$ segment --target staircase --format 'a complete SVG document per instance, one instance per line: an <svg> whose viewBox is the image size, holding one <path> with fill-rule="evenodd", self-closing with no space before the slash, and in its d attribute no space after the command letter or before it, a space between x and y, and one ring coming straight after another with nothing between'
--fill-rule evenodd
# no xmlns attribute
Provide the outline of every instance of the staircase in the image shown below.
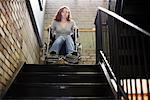
<svg viewBox="0 0 150 100"><path fill-rule="evenodd" d="M4 96L4 99L39 99L58 100L114 100L114 96L101 68L97 65L41 65L29 64L25 64L10 87L7 92Z"/></svg>

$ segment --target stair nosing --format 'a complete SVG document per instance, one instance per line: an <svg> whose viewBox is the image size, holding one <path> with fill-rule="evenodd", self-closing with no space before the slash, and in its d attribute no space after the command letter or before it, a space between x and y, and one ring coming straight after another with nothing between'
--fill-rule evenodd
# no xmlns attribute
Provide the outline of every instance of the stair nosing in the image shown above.
<svg viewBox="0 0 150 100"><path fill-rule="evenodd" d="M65 72L59 71L61 72L22 72L22 74L43 74L47 75L45 74L56 75L62 74L69 75L73 75L71 74L78 75L99 75L97 74L103 75L103 73L101 72L92 72L90 71L88 72L89 71L85 72L81 71L83 72L75 72L63 71Z"/></svg>
<svg viewBox="0 0 150 100"><path fill-rule="evenodd" d="M21 85L50 85L54 86L63 85L76 86L84 85L83 86L85 85L94 86L104 85L108 85L109 84L105 82L103 83L23 83L19 82L14 84Z"/></svg>
<svg viewBox="0 0 150 100"><path fill-rule="evenodd" d="M66 96L59 96L61 97L58 96L56 97L39 97L37 98L40 99L53 99L57 98L61 99L59 98L64 99L98 99L96 98L103 99L113 99L114 100L112 96L102 97L95 97L97 96L93 97L95 96L91 97L87 97L89 96L83 97L81 97L77 96L79 97L68 96L64 97ZM22 98L29 99L34 99L38 97L35 97L24 97Z"/></svg>

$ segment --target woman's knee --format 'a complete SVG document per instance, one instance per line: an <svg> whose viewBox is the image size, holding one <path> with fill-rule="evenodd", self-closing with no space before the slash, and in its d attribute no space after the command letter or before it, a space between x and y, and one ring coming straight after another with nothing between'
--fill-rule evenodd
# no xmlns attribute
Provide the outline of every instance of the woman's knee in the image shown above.
<svg viewBox="0 0 150 100"><path fill-rule="evenodd" d="M67 38L72 38L71 35L67 35Z"/></svg>
<svg viewBox="0 0 150 100"><path fill-rule="evenodd" d="M60 36L54 41L60 42L64 42L65 40L66 39L62 36Z"/></svg>
<svg viewBox="0 0 150 100"><path fill-rule="evenodd" d="M56 39L60 39L64 40L64 37L62 36L60 36Z"/></svg>
<svg viewBox="0 0 150 100"><path fill-rule="evenodd" d="M69 35L68 34L66 40L69 41L73 41L72 37Z"/></svg>

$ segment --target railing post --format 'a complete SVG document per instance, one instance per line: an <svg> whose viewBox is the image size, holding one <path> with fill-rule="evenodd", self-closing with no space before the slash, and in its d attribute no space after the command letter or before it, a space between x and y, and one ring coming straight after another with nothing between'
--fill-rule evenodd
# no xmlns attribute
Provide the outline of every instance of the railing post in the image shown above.
<svg viewBox="0 0 150 100"><path fill-rule="evenodd" d="M98 9L95 21L96 35L95 34L96 38L96 65L100 59L100 56L99 51L102 50L102 26L101 15L101 11L99 10Z"/></svg>

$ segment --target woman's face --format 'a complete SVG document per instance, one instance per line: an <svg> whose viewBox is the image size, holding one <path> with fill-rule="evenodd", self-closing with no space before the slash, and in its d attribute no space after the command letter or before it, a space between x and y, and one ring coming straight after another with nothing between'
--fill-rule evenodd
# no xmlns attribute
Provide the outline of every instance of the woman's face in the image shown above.
<svg viewBox="0 0 150 100"><path fill-rule="evenodd" d="M62 17L62 18L67 19L69 15L69 10L66 8L65 7L61 13Z"/></svg>

